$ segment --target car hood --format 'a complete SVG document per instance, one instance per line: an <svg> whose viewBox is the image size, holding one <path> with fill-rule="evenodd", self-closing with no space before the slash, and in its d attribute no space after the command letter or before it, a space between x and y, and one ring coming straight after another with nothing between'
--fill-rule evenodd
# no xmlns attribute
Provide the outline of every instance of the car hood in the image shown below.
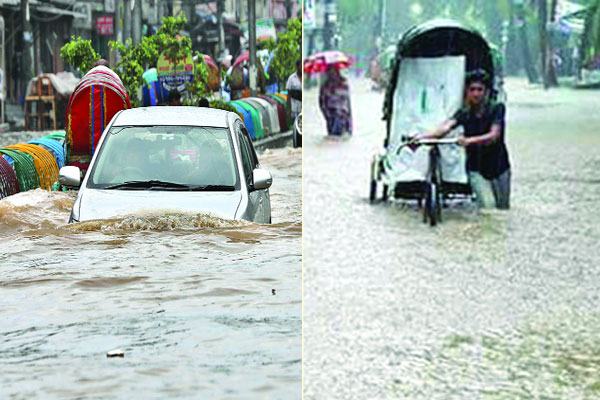
<svg viewBox="0 0 600 400"><path fill-rule="evenodd" d="M79 221L99 219L105 219L134 214L189 213L208 213L225 219L235 219L235 215L242 198L241 191L221 192L194 192L130 190L114 190L92 189L87 188L79 200Z"/></svg>

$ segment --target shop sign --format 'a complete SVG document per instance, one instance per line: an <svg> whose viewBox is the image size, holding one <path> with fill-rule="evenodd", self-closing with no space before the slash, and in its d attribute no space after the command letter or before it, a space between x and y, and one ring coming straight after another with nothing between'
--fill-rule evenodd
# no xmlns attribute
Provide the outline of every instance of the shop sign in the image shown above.
<svg viewBox="0 0 600 400"><path fill-rule="evenodd" d="M114 20L113 16L100 16L96 18L96 30L99 36L100 35L112 35L113 33Z"/></svg>

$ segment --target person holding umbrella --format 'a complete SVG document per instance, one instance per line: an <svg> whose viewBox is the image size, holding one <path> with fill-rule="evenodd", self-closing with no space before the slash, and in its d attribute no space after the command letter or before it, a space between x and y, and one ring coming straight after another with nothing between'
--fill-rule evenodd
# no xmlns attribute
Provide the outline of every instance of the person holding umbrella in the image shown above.
<svg viewBox="0 0 600 400"><path fill-rule="evenodd" d="M327 52L318 53L310 57L305 64L304 68L305 72L323 72L326 74L324 82L320 88L319 95L319 106L327 123L327 130L329 136L339 137L346 133L351 135L353 130L353 125L350 96L350 89L347 80L340 75L340 69L347 68L351 65L351 61L348 56L339 51L325 51Z"/></svg>

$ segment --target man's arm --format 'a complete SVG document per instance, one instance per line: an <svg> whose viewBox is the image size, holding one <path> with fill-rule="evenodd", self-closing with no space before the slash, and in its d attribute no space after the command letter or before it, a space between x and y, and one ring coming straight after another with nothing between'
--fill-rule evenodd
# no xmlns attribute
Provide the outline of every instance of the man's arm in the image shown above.
<svg viewBox="0 0 600 400"><path fill-rule="evenodd" d="M445 121L433 130L428 132L420 133L415 136L416 139L433 139L440 138L444 136L450 132L457 124L457 120L453 118Z"/></svg>
<svg viewBox="0 0 600 400"><path fill-rule="evenodd" d="M484 134L476 136L468 137L460 137L458 140L458 144L462 146L476 145L483 144L483 145L492 143L496 141L500 137L501 133L501 125L496 123L491 126L490 131Z"/></svg>
<svg viewBox="0 0 600 400"><path fill-rule="evenodd" d="M501 135L504 122L505 112L505 107L503 103L497 103L492 110L492 123L489 131L476 136L464 137L459 138L458 142L461 146L478 145L484 145L494 143Z"/></svg>

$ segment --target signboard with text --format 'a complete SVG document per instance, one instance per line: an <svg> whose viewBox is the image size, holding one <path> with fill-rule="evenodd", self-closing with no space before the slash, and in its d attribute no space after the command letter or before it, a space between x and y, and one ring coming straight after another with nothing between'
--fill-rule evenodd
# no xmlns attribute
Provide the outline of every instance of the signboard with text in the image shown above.
<svg viewBox="0 0 600 400"><path fill-rule="evenodd" d="M168 59L164 53L160 55L157 64L157 73L159 82L163 88L169 91L176 88L181 94L187 90L184 84L193 82L194 76L194 63L191 55L188 55L186 58L175 61Z"/></svg>
<svg viewBox="0 0 600 400"><path fill-rule="evenodd" d="M113 16L101 16L96 18L96 30L99 36L100 35L112 35L114 31L113 28L114 24L114 20Z"/></svg>

